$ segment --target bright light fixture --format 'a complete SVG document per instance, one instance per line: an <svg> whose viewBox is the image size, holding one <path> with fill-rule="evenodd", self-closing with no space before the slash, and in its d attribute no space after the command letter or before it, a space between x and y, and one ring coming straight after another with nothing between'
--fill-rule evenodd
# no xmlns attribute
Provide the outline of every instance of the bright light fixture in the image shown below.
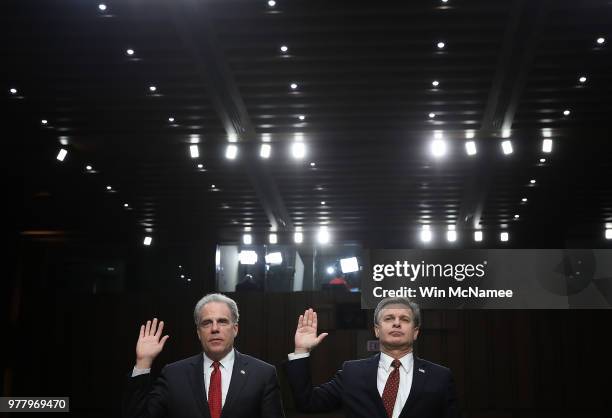
<svg viewBox="0 0 612 418"><path fill-rule="evenodd" d="M272 244L277 244L278 242L278 237L276 233L270 233L269 236L269 243Z"/></svg>
<svg viewBox="0 0 612 418"><path fill-rule="evenodd" d="M272 252L274 253L270 253L265 256L265 261L267 264L274 265L278 265L282 264L283 259L282 257L282 253L280 252Z"/></svg>
<svg viewBox="0 0 612 418"><path fill-rule="evenodd" d="M199 157L199 149L198 145L194 144L190 145L190 152L191 158L193 158L194 159Z"/></svg>
<svg viewBox="0 0 612 418"><path fill-rule="evenodd" d="M612 229L606 229L605 232L605 238L608 240L612 240Z"/></svg>
<svg viewBox="0 0 612 418"><path fill-rule="evenodd" d="M328 266L326 269L326 273L329 275L333 275L335 272L335 268L332 266Z"/></svg>
<svg viewBox="0 0 612 418"><path fill-rule="evenodd" d="M275 7L276 3L276 1L274 0L269 0L268 2L268 6L271 7Z"/></svg>
<svg viewBox="0 0 612 418"><path fill-rule="evenodd" d="M238 150L238 147L235 145L231 144L227 146L225 156L228 159L233 160L236 158Z"/></svg>
<svg viewBox="0 0 612 418"><path fill-rule="evenodd" d="M145 236L144 241L143 239L143 244L146 246L150 246L152 242L152 237L148 236Z"/></svg>
<svg viewBox="0 0 612 418"><path fill-rule="evenodd" d="M579 82L581 83L585 83L587 81L587 77L583 76L580 76L579 78Z"/></svg>
<svg viewBox="0 0 612 418"><path fill-rule="evenodd" d="M431 241L432 239L432 233L429 227L429 225L423 225L420 234L420 238L422 242L427 243Z"/></svg>
<svg viewBox="0 0 612 418"><path fill-rule="evenodd" d="M432 86L436 87L439 86L439 81L435 80L433 81L432 82Z"/></svg>
<svg viewBox="0 0 612 418"><path fill-rule="evenodd" d="M320 244L325 244L329 243L330 239L330 235L328 230L326 226L321 226L317 234L317 239Z"/></svg>
<svg viewBox="0 0 612 418"><path fill-rule="evenodd" d="M86 167L85 167L87 171L91 171L93 169L91 165L86 165Z"/></svg>
<svg viewBox="0 0 612 418"><path fill-rule="evenodd" d="M253 265L257 263L258 257L257 253L255 251L251 250L244 250L239 252L239 260L240 264L247 265Z"/></svg>
<svg viewBox="0 0 612 418"><path fill-rule="evenodd" d="M295 232L294 235L294 243L299 244L303 242L303 233L301 232Z"/></svg>
<svg viewBox="0 0 612 418"><path fill-rule="evenodd" d="M294 142L292 145L292 156L297 159L302 159L304 158L306 153L305 144L301 142Z"/></svg>
<svg viewBox="0 0 612 418"><path fill-rule="evenodd" d="M304 121L305 119L305 115L299 115L298 118L300 121Z"/></svg>
<svg viewBox="0 0 612 418"><path fill-rule="evenodd" d="M56 157L56 159L60 161L64 161L64 157L65 158L67 154L67 150L63 148L61 148Z"/></svg>
<svg viewBox="0 0 612 418"><path fill-rule="evenodd" d="M134 55L135 51L132 49L127 49L126 52L126 54L130 56Z"/></svg>
<svg viewBox="0 0 612 418"><path fill-rule="evenodd" d="M290 88L294 90L298 88L298 85L295 83L291 83L290 86Z"/></svg>
<svg viewBox="0 0 612 418"><path fill-rule="evenodd" d="M552 144L552 139L547 139L549 138L545 139L544 139L542 143L542 151L545 153L550 153L552 150L553 142Z"/></svg>
<svg viewBox="0 0 612 418"><path fill-rule="evenodd" d="M530 182L530 184L536 184L536 180L535 179L531 179Z"/></svg>
<svg viewBox="0 0 612 418"><path fill-rule="evenodd" d="M433 156L438 158L443 156L446 154L447 150L447 146L445 141L441 139L436 139L431 142L431 152Z"/></svg>
<svg viewBox="0 0 612 418"><path fill-rule="evenodd" d="M150 87L149 85L149 89L151 92L155 92L157 90L156 86L151 85Z"/></svg>
<svg viewBox="0 0 612 418"><path fill-rule="evenodd" d="M474 155L478 154L477 153L476 143L473 141L466 141L465 145L466 153L471 156Z"/></svg>
<svg viewBox="0 0 612 418"><path fill-rule="evenodd" d="M605 43L606 39L602 37L598 37L600 38L596 38L598 39L596 40L597 44L601 45Z"/></svg>
<svg viewBox="0 0 612 418"><path fill-rule="evenodd" d="M9 92L14 95L15 94L17 94L17 89L13 88L10 88Z"/></svg>
<svg viewBox="0 0 612 418"><path fill-rule="evenodd" d="M266 159L270 157L271 153L271 145L269 144L262 144L260 148L260 157Z"/></svg>
<svg viewBox="0 0 612 418"><path fill-rule="evenodd" d="M42 119L41 122L42 125L46 125L48 124L48 120L44 119Z"/></svg>
<svg viewBox="0 0 612 418"><path fill-rule="evenodd" d="M342 273L350 273L359 271L359 266L358 261L356 257L348 257L350 258L346 258L340 259L340 265Z"/></svg>
<svg viewBox="0 0 612 418"><path fill-rule="evenodd" d="M443 49L445 47L445 43L443 42L438 42L437 45L438 49Z"/></svg>
<svg viewBox="0 0 612 418"><path fill-rule="evenodd" d="M569 109L567 109L563 111L563 115L565 116L569 116L571 112Z"/></svg>
<svg viewBox="0 0 612 418"><path fill-rule="evenodd" d="M525 203L529 200L527 198L523 198L522 197L521 202Z"/></svg>
<svg viewBox="0 0 612 418"><path fill-rule="evenodd" d="M507 232L501 232L500 235L500 241L505 242L507 242L509 239L509 233Z"/></svg>
<svg viewBox="0 0 612 418"><path fill-rule="evenodd" d="M242 240L244 245L251 245L253 241L252 236L251 234L244 234L242 238L243 238Z"/></svg>
<svg viewBox="0 0 612 418"><path fill-rule="evenodd" d="M514 219L519 219L520 217L520 215L519 214L515 214L514 217Z"/></svg>
<svg viewBox="0 0 612 418"><path fill-rule="evenodd" d="M455 242L457 239L457 232L455 229L455 225L450 225L448 226L447 237L447 241L450 242Z"/></svg>
<svg viewBox="0 0 612 418"><path fill-rule="evenodd" d="M475 137L475 133L474 130L467 130L465 133L465 138L468 139L473 139Z"/></svg>
<svg viewBox="0 0 612 418"><path fill-rule="evenodd" d="M173 117L169 117L168 120L171 124L172 123L175 121L175 118Z"/></svg>
<svg viewBox="0 0 612 418"><path fill-rule="evenodd" d="M428 115L430 119L432 119L436 117L436 114L432 112L431 111Z"/></svg>
<svg viewBox="0 0 612 418"><path fill-rule="evenodd" d="M483 239L483 232L478 230L474 232L474 240L477 242L481 242Z"/></svg>
<svg viewBox="0 0 612 418"><path fill-rule="evenodd" d="M504 154L507 155L511 154L513 153L513 149L512 142L509 140L507 140L502 142L502 149Z"/></svg>

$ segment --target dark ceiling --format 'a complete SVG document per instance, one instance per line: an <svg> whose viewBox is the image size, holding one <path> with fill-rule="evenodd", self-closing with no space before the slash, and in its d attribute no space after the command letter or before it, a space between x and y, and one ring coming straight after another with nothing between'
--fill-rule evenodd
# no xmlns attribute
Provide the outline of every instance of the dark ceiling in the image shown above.
<svg viewBox="0 0 612 418"><path fill-rule="evenodd" d="M575 241L594 248L609 245L604 239L605 222L612 222L612 144L609 125L612 114L612 1L567 1L415 0L396 2L309 0L277 0L273 7L265 0L127 0L102 2L86 0L6 1L0 17L2 36L2 105L8 204L16 232L30 236L91 237L95 235L140 242L150 234L156 243L189 242L213 236L220 241L239 241L245 227L250 227L256 243L264 243L271 228L277 228L281 243L289 241L296 227L303 228L306 243L326 223L335 241L399 247L413 245L423 224L430 224L440 246L448 224L456 226L462 245L472 245L474 229L483 229L486 246L498 246L500 231L510 232L510 246L561 246ZM447 155L437 159L430 154L431 141L439 135L447 142ZM294 159L290 151L296 141L305 144L306 158ZM235 141L239 152L235 161L224 158L229 141ZM473 134L478 154L467 156L464 142ZM261 143L271 144L271 158L259 158ZM504 156L500 143L511 139L514 153ZM552 153L542 153L543 138L553 139ZM190 158L190 143L199 142L199 159ZM55 158L61 147L69 152L62 163Z"/></svg>

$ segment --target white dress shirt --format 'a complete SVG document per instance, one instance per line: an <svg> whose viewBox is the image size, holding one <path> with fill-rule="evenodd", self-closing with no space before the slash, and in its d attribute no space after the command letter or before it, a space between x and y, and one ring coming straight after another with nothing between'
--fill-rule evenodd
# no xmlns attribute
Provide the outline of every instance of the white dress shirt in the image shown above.
<svg viewBox="0 0 612 418"><path fill-rule="evenodd" d="M400 376L399 387L394 408L393 411L392 418L398 418L408 398L412 384L414 360L412 351L399 359L401 366L399 372ZM391 365L394 359L388 355L381 352L378 366L377 379L377 388L380 395L382 397L385 385L390 374L394 369Z"/></svg>
<svg viewBox="0 0 612 418"><path fill-rule="evenodd" d="M222 391L222 407L224 406L231 379L235 357L233 348L225 357L220 360L221 381ZM213 361L203 353L204 359L204 363L203 367L206 396L208 401L208 395L210 383L210 379L213 371Z"/></svg>
<svg viewBox="0 0 612 418"><path fill-rule="evenodd" d="M412 384L414 361L413 353L411 352L398 359L401 363L400 372L400 379L398 391L394 408L392 418L398 418L409 396ZM380 396L382 396L386 382L393 369L391 365L393 358L386 354L381 352L378 366L377 377L377 388ZM289 353L288 357L290 361L299 359L309 357L309 353L300 353L302 354Z"/></svg>

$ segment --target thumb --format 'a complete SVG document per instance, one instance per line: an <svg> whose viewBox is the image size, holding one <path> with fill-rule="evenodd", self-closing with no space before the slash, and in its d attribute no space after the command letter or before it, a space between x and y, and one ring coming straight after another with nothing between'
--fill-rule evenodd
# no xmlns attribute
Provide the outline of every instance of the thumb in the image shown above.
<svg viewBox="0 0 612 418"><path fill-rule="evenodd" d="M168 339L169 339L169 335L165 335L160 341L160 343L162 347L163 349L163 347Z"/></svg>
<svg viewBox="0 0 612 418"><path fill-rule="evenodd" d="M317 337L316 342L317 345L322 342L324 338L328 336L328 333L322 333Z"/></svg>

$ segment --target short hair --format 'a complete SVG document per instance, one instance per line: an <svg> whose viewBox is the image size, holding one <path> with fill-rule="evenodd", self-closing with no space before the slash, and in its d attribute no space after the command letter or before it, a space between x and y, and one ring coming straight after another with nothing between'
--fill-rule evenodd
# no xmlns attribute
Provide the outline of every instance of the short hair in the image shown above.
<svg viewBox="0 0 612 418"><path fill-rule="evenodd" d="M418 304L407 298L403 297L388 297L390 298L385 298L380 301L375 309L374 314L374 323L378 325L379 323L379 317L381 312L386 306L396 304L400 304L405 306L411 310L413 314L413 321L416 327L420 327L421 320L420 315L420 309Z"/></svg>
<svg viewBox="0 0 612 418"><path fill-rule="evenodd" d="M233 323L239 323L239 311L236 302L232 299L222 294L218 293L214 293L212 294L208 294L200 299L196 304L194 310L194 319L196 326L199 325L199 314L201 309L207 304L213 302L218 302L225 303L230 310Z"/></svg>

